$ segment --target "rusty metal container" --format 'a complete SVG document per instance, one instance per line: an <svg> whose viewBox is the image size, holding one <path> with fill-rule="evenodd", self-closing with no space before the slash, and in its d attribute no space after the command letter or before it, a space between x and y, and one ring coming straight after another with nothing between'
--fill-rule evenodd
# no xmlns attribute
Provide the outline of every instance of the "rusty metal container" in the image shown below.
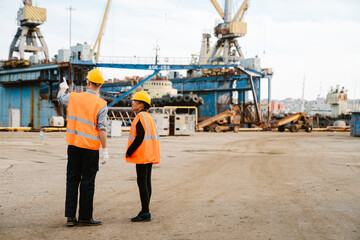
<svg viewBox="0 0 360 240"><path fill-rule="evenodd" d="M360 137L360 112L352 112L351 116L350 129L350 134L351 136Z"/></svg>

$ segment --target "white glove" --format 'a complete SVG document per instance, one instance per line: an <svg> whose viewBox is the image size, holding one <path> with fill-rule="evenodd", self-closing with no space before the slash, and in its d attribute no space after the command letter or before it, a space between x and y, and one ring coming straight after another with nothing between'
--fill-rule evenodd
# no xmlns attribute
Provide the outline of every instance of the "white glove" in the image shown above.
<svg viewBox="0 0 360 240"><path fill-rule="evenodd" d="M104 165L109 159L108 149L107 148L103 148L102 151L102 160L101 164Z"/></svg>
<svg viewBox="0 0 360 240"><path fill-rule="evenodd" d="M60 89L64 89L62 88L68 89L69 87L66 81L65 77L63 77L63 82L60 83Z"/></svg>

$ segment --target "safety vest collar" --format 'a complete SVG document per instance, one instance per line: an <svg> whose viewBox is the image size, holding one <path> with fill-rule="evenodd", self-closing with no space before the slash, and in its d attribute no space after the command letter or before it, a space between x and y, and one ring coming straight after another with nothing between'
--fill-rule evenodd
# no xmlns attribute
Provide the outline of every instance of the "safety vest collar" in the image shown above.
<svg viewBox="0 0 360 240"><path fill-rule="evenodd" d="M88 89L87 88L86 93L88 93L93 94L99 96L99 93L96 92L92 90Z"/></svg>

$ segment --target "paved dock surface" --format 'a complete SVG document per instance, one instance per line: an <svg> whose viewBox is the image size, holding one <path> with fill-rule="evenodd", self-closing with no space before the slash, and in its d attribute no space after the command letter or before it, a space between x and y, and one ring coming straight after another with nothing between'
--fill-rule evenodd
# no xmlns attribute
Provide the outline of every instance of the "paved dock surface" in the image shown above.
<svg viewBox="0 0 360 240"><path fill-rule="evenodd" d="M64 213L66 162L67 164L65 133L45 133L42 141L38 133L18 132L0 132L0 233L1 239L260 239L286 240L293 239L360 239L360 138L350 137L349 133L314 132L309 134L304 132L295 133L257 132L197 133L193 136L161 137L161 163L153 167L153 194L150 207L153 220L147 223L131 223L130 218L136 216L140 209L140 203L136 180L135 166L124 161L124 155L127 142L126 136L108 139L110 159L106 165L101 165L97 176L94 206L94 218L103 220L103 226L66 228Z"/></svg>

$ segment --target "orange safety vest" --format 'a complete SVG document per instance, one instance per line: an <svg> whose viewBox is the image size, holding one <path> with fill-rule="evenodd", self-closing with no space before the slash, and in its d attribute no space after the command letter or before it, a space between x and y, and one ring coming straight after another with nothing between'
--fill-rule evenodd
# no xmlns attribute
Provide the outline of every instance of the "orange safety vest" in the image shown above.
<svg viewBox="0 0 360 240"><path fill-rule="evenodd" d="M99 136L99 130L96 129L97 120L97 116L100 110L107 104L106 101L97 96L97 95L85 92L82 93L72 92L69 97L68 114L66 140L69 145L73 145L78 147L83 148L94 150L99 150L101 144Z"/></svg>
<svg viewBox="0 0 360 240"><path fill-rule="evenodd" d="M139 120L144 128L145 133L143 141L140 145L134 152L131 157L125 157L126 161L127 162L139 164L144 164L151 163L156 164L160 162L160 143L159 138L154 120L149 113L143 111L138 113L132 123L130 130L127 148L128 149L135 139L137 135L136 130L136 125Z"/></svg>

